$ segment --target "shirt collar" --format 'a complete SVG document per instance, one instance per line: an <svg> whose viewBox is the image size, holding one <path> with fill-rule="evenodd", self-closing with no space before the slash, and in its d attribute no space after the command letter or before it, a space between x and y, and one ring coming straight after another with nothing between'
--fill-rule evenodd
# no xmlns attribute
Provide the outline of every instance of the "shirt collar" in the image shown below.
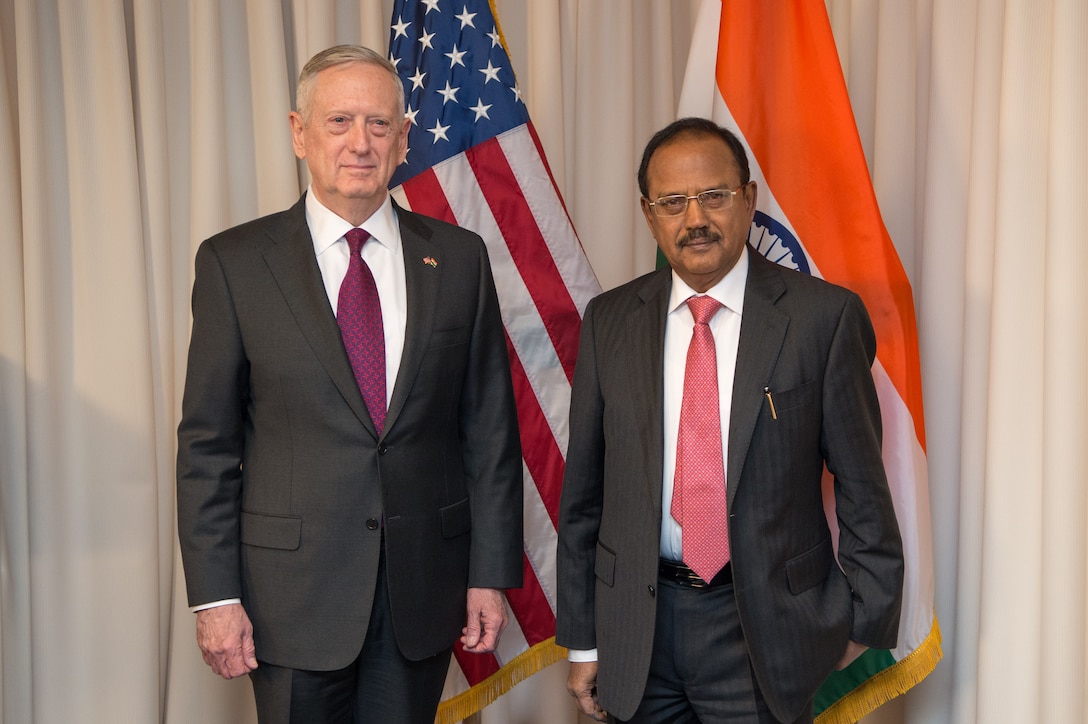
<svg viewBox="0 0 1088 724"><path fill-rule="evenodd" d="M737 261L729 272L714 286L707 290L706 295L710 296L740 316L742 315L744 295L749 264L748 245L745 244ZM672 275L672 286L667 310L669 314L677 310L690 297L698 294L680 278L674 269Z"/></svg>
<svg viewBox="0 0 1088 724"><path fill-rule="evenodd" d="M316 255L321 255L346 235L353 226L322 204L313 192L312 186L307 189L305 203L306 219L311 235ZM399 250L400 239L399 228L391 197L388 193L381 206L358 227L368 232L373 240L395 253Z"/></svg>

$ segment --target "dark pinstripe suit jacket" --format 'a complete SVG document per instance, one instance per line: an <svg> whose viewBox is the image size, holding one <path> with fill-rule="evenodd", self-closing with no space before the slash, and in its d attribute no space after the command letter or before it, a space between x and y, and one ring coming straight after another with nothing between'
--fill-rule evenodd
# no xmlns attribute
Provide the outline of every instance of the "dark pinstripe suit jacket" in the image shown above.
<svg viewBox="0 0 1088 724"><path fill-rule="evenodd" d="M881 457L881 419L870 369L875 355L875 334L860 298L847 290L778 266L751 252L728 432L727 491L730 519L729 535L737 603L757 680L775 716L790 722L797 717L844 652L848 640L888 649L896 644L902 589L903 564L901 542ZM559 520L557 643L575 649L599 648L598 696L604 710L627 719L638 706L646 680L654 632L663 460L663 341L671 272L663 268L595 298L586 310L572 394L570 439ZM837 512L840 522L838 567L820 493L824 464L835 477ZM777 419L773 419L764 390L772 390Z"/></svg>
<svg viewBox="0 0 1088 724"><path fill-rule="evenodd" d="M465 622L465 587L517 588L522 579L522 462L504 333L486 250L478 235L398 208L404 254L407 314L403 355L382 436L378 436L363 402L326 295L301 200L292 209L233 228L204 242L197 253L193 301L193 326L179 439L177 486L179 532L190 604L240 597L252 621L258 659L278 666L327 671L347 666L360 652L369 620L382 535L385 539L390 600L397 643L407 658L420 659L452 646Z"/></svg>

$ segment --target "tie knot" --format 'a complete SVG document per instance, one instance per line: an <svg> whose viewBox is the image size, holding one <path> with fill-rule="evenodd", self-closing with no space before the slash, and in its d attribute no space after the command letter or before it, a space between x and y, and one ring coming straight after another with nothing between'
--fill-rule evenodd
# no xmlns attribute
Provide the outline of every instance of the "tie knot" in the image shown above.
<svg viewBox="0 0 1088 724"><path fill-rule="evenodd" d="M353 228L346 233L346 239L349 245L349 248L352 255L358 255L362 247L370 237L369 233L359 228Z"/></svg>
<svg viewBox="0 0 1088 724"><path fill-rule="evenodd" d="M695 296L689 297L686 301L693 316L696 324L708 324L719 308L724 306L711 296L703 296Z"/></svg>

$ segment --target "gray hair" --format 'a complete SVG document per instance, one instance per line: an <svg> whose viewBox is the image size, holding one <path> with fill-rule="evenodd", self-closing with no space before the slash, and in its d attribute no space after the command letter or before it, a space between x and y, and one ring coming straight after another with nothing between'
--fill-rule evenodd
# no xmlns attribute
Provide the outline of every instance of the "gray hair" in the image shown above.
<svg viewBox="0 0 1088 724"><path fill-rule="evenodd" d="M405 97L403 84L393 64L379 53L360 45L337 45L317 53L306 63L299 76L296 94L296 107L305 124L309 122L312 100L317 76L321 71L333 66L350 63L361 63L375 66L387 72L397 100L398 106L402 111L405 107Z"/></svg>

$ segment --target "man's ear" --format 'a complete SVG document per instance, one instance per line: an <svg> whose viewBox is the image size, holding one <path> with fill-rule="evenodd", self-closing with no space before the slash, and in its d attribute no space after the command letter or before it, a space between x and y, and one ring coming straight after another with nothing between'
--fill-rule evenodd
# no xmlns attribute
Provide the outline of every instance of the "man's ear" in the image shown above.
<svg viewBox="0 0 1088 724"><path fill-rule="evenodd" d="M289 113L289 122L291 131L293 147L297 158L304 159L306 155L303 134L304 126L302 116L297 112L293 111Z"/></svg>
<svg viewBox="0 0 1088 724"><path fill-rule="evenodd" d="M654 213L652 208L648 199L644 197L640 197L640 206L649 229L652 235L654 231L653 218L654 220Z"/></svg>

